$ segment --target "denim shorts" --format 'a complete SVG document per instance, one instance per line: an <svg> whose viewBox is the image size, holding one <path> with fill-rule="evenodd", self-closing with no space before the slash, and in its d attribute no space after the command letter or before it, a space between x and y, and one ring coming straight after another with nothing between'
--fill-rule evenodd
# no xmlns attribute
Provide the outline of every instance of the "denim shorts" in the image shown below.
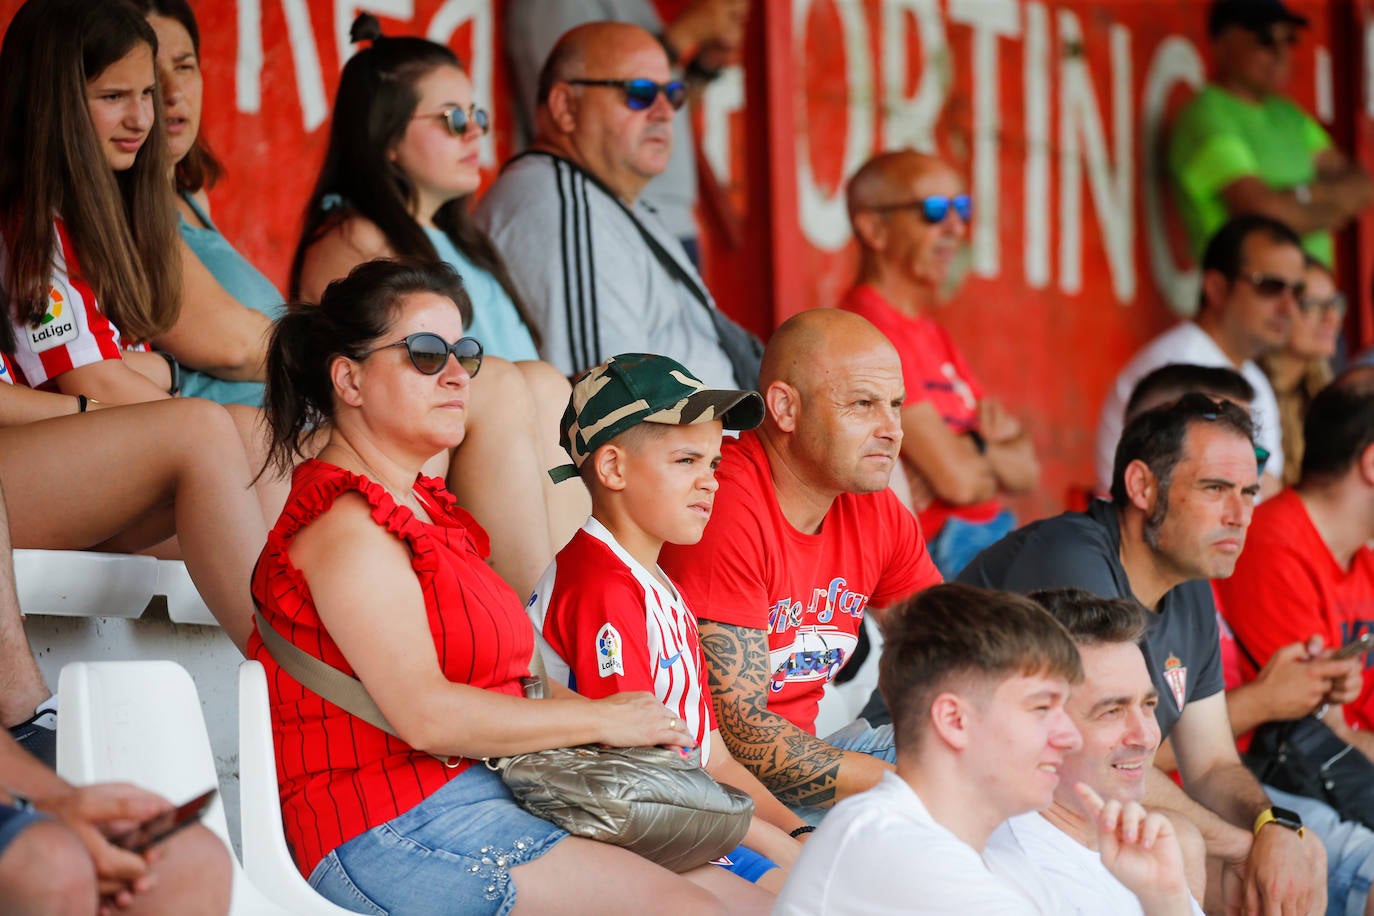
<svg viewBox="0 0 1374 916"><path fill-rule="evenodd" d="M1321 801L1284 792L1267 785L1263 788L1275 804L1292 810L1300 815L1306 827L1320 837L1327 850L1328 864L1328 897L1327 916L1363 916L1374 875L1374 831L1356 822L1342 821L1336 811Z"/></svg>
<svg viewBox="0 0 1374 916"><path fill-rule="evenodd" d="M896 751L894 730L891 724L873 726L863 718L859 718L822 739L831 746L844 750L864 753L889 763L896 764ZM794 813L812 826L818 826L831 807L789 806Z"/></svg>
<svg viewBox="0 0 1374 916"><path fill-rule="evenodd" d="M8 847L24 829L39 821L44 819L44 816L31 809L23 809L6 804L0 803L0 856L2 856Z"/></svg>
<svg viewBox="0 0 1374 916"><path fill-rule="evenodd" d="M983 550L1000 540L1016 528L1016 517L1008 510L1003 509L991 518L981 522L970 522L957 516L949 516L936 535L927 545L930 556L945 580L951 581Z"/></svg>
<svg viewBox="0 0 1374 916"><path fill-rule="evenodd" d="M568 834L560 828L521 809L497 774L478 762L409 811L342 844L322 860L308 879L318 893L345 909L364 914L487 914L504 916L514 907L517 892L508 870L540 857Z"/></svg>

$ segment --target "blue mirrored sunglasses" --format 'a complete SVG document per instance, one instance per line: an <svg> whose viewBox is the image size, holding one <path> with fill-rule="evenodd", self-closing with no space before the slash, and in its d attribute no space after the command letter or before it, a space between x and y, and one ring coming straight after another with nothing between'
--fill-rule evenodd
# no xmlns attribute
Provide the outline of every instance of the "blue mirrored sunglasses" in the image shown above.
<svg viewBox="0 0 1374 916"><path fill-rule="evenodd" d="M434 332L416 332L399 341L367 350L356 358L362 360L382 350L404 347L415 370L427 375L437 375L444 369L450 353L470 377L475 377L480 369L483 356L482 346L476 338L464 337L450 344Z"/></svg>
<svg viewBox="0 0 1374 916"><path fill-rule="evenodd" d="M917 209L926 223L934 225L941 223L946 219L952 209L965 223L971 219L972 211L972 201L970 194L950 195L933 195L907 202L879 205L869 208L875 211L884 212L908 209Z"/></svg>
<svg viewBox="0 0 1374 916"><path fill-rule="evenodd" d="M687 89L685 82L675 81L659 83L646 79L629 79L623 80L601 79L570 79L567 83L582 86L620 88L624 93L627 107L634 111L642 111L652 106L661 92L674 110L680 109L686 101Z"/></svg>

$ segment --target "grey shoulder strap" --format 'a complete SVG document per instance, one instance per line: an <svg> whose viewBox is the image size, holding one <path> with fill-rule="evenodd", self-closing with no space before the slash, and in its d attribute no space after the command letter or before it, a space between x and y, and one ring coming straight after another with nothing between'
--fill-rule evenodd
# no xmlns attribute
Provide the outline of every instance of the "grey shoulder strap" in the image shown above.
<svg viewBox="0 0 1374 916"><path fill-rule="evenodd" d="M400 737L386 719L360 680L347 674L302 650L281 636L262 615L261 609L255 607L254 617L257 629L269 653L279 666L302 685L326 700L394 737ZM547 695L546 687L547 677L537 639L531 661L531 676L522 680L526 697L541 698Z"/></svg>
<svg viewBox="0 0 1374 916"><path fill-rule="evenodd" d="M280 635L263 616L260 608L255 608L255 620L258 631L270 655L283 670L305 687L330 702L392 736L399 737L375 703L362 682L302 650Z"/></svg>

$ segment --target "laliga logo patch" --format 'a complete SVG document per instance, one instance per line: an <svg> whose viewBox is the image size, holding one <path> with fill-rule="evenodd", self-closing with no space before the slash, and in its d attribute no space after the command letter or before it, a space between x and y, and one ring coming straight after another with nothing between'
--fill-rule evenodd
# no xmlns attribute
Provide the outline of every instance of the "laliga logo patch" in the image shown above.
<svg viewBox="0 0 1374 916"><path fill-rule="evenodd" d="M617 630L611 624L607 623L598 632L596 638L596 646L599 675L604 678L615 674L624 675L622 648L622 640Z"/></svg>
<svg viewBox="0 0 1374 916"><path fill-rule="evenodd" d="M1171 653L1165 662L1163 676L1170 689L1178 709L1182 712L1185 704L1187 675L1187 667L1183 665L1180 659Z"/></svg>
<svg viewBox="0 0 1374 916"><path fill-rule="evenodd" d="M55 285L50 286L48 309L36 327L26 328L31 350L35 353L40 353L75 340L80 335L74 317L74 310L69 304L70 290L63 291Z"/></svg>

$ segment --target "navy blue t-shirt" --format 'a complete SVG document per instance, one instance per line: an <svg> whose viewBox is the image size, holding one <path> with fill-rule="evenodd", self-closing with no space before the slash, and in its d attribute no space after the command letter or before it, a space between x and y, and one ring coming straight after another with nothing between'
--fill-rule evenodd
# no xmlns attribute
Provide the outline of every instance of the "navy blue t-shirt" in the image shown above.
<svg viewBox="0 0 1374 916"><path fill-rule="evenodd" d="M1103 597L1134 597L1120 558L1120 525L1114 504L1096 499L1086 512L1066 514L1026 525L980 553L956 578L961 583L1025 594L1040 589L1075 587ZM1214 599L1208 581L1199 579L1180 584L1164 595L1156 612L1148 614L1144 650L1150 674L1161 697L1156 712L1162 735L1167 738L1187 702L1204 699L1225 690Z"/></svg>

